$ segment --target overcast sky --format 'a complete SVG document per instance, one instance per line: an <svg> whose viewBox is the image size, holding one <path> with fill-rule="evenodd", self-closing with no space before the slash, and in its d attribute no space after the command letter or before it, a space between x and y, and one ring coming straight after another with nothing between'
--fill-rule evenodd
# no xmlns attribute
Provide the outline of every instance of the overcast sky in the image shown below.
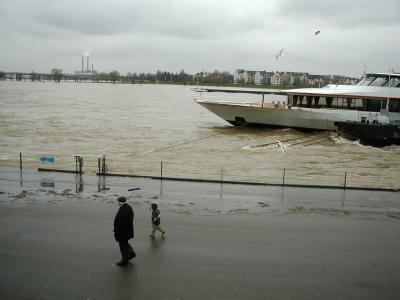
<svg viewBox="0 0 400 300"><path fill-rule="evenodd" d="M79 0L0 0L0 71L48 72L53 68L60 68L67 72L73 72L81 69L81 57L85 52L90 53L90 65L94 63L94 69L103 72L117 70L122 74L129 72L147 72L154 73L158 70L178 72L182 69L191 74L204 70L211 71L215 70L232 72L238 68L253 70L308 72L312 74L334 74L360 77L364 70L385 72L394 69L400 73L400 0L252 0ZM283 47L285 55L276 60L275 56ZM321 30L320 34L314 35L315 30Z"/></svg>

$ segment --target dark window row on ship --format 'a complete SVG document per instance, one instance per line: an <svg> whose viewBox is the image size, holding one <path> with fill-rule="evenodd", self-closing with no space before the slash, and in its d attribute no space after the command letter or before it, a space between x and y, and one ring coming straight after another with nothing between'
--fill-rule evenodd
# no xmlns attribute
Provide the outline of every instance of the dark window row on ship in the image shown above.
<svg viewBox="0 0 400 300"><path fill-rule="evenodd" d="M288 101L288 105L297 107L320 108L327 108L342 109L355 110L377 112L387 108L387 99L362 99L346 98L330 97L310 96L290 95ZM400 112L400 99L389 99L389 108L388 106L390 112Z"/></svg>
<svg viewBox="0 0 400 300"><path fill-rule="evenodd" d="M369 75L361 81L358 85L363 86L369 86L388 87L400 87L400 78L398 74L394 74L388 75L389 74L378 76L380 75Z"/></svg>

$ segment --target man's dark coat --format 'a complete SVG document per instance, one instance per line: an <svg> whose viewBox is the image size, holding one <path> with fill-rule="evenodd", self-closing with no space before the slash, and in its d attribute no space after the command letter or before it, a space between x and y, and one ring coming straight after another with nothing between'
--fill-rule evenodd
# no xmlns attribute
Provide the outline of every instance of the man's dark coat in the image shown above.
<svg viewBox="0 0 400 300"><path fill-rule="evenodd" d="M133 224L134 214L133 210L129 204L123 204L119 209L115 217L114 222L114 234L115 240L119 242L122 241L127 241L132 238L134 237L134 231Z"/></svg>

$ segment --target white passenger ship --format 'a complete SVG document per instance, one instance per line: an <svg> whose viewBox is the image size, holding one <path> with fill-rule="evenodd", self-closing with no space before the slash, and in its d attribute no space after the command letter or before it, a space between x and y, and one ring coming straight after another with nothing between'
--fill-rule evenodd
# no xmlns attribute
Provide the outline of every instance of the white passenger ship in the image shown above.
<svg viewBox="0 0 400 300"><path fill-rule="evenodd" d="M400 142L400 118L400 73L369 73L356 85L330 85L320 88L308 88L281 90L226 88L203 88L202 91L213 92L228 92L262 94L262 100L259 104L253 103L243 103L198 99L196 102L223 119L236 126L240 125L260 127L287 127L304 130L338 130L343 132L346 137L357 139L363 138L357 135L358 129L353 127L363 127L362 134L377 132L374 128L381 128L386 127L386 131L384 144ZM276 94L284 96L281 101L265 101L265 95ZM346 124L354 124L350 133ZM380 133L375 133L375 138L380 139ZM364 137L365 142L369 137Z"/></svg>

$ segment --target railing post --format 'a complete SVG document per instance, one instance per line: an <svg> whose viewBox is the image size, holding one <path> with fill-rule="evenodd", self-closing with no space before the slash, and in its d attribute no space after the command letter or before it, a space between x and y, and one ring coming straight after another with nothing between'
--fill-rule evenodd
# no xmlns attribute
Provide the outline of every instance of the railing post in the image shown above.
<svg viewBox="0 0 400 300"><path fill-rule="evenodd" d="M20 151L20 184L21 188L23 184L23 180L22 165L22 154Z"/></svg>
<svg viewBox="0 0 400 300"><path fill-rule="evenodd" d="M163 163L161 160L160 167L160 179L163 180Z"/></svg>
<svg viewBox="0 0 400 300"><path fill-rule="evenodd" d="M101 158L98 158L98 172L100 175L101 171Z"/></svg>
<svg viewBox="0 0 400 300"><path fill-rule="evenodd" d="M344 182L344 189L346 189L347 179L347 171L345 171Z"/></svg>
<svg viewBox="0 0 400 300"><path fill-rule="evenodd" d="M77 155L73 157L75 158L76 166L75 173L78 173L78 164L79 156Z"/></svg>
<svg viewBox="0 0 400 300"><path fill-rule="evenodd" d="M80 157L79 160L79 173L82 174L83 162L83 157Z"/></svg>
<svg viewBox="0 0 400 300"><path fill-rule="evenodd" d="M220 179L221 185L223 182L223 173L224 169L223 171L223 165L221 165L221 174Z"/></svg>
<svg viewBox="0 0 400 300"><path fill-rule="evenodd" d="M106 155L103 155L102 160L102 173L106 173L107 172L106 163Z"/></svg>
<svg viewBox="0 0 400 300"><path fill-rule="evenodd" d="M283 172L283 178L282 185L285 186L285 173L286 171L284 167Z"/></svg>

